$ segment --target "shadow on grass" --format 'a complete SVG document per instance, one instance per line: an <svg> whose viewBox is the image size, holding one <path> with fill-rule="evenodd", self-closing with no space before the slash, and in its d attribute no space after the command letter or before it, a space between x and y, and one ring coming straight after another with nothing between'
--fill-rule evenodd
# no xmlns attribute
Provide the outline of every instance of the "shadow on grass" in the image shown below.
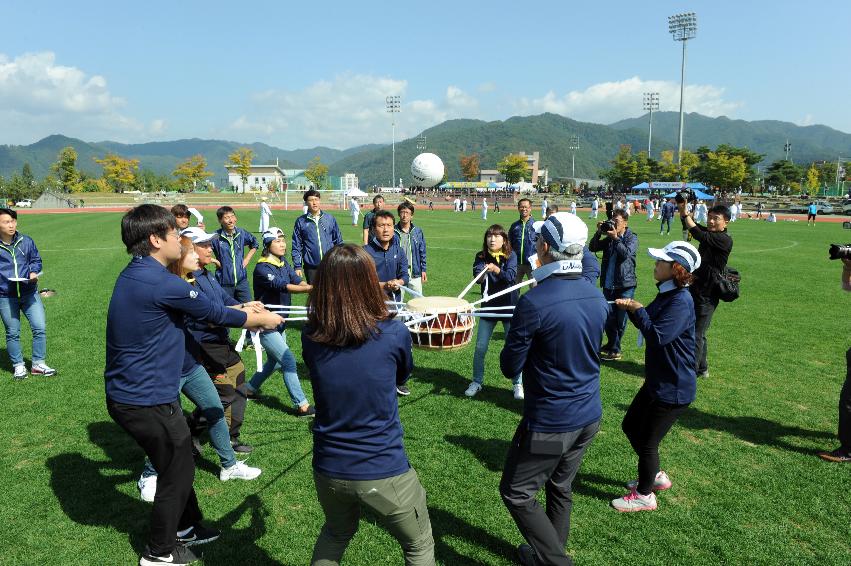
<svg viewBox="0 0 851 566"><path fill-rule="evenodd" d="M487 439L466 435L447 435L443 438L449 443L464 449L470 453L491 472L502 472L510 442L502 439ZM609 501L612 497L612 491L600 489L594 485L606 485L621 490L623 483L595 474L583 474L580 469L573 484L573 492L585 496L605 501Z"/></svg>
<svg viewBox="0 0 851 566"><path fill-rule="evenodd" d="M601 362L601 366L606 368L610 371L618 372L623 374L630 375L643 379L645 378L645 364L627 360L620 360L618 361L605 361Z"/></svg>
<svg viewBox="0 0 851 566"><path fill-rule="evenodd" d="M790 443L785 438L790 437L831 440L835 438L835 434L823 431L815 431L782 424L758 417L746 416L724 416L716 415L691 407L680 416L675 426L681 426L690 430L702 430L711 429L731 434L744 442L756 445L768 446L786 451L794 452L809 456L817 454L820 450L803 448ZM622 404L617 407L625 411L628 407Z"/></svg>
<svg viewBox="0 0 851 566"><path fill-rule="evenodd" d="M432 388L429 393L410 400L404 404L400 403L400 407L412 404L429 395L445 395L467 399L463 393L468 387L470 379L457 372L438 368L416 368L413 378L416 382L430 383ZM471 402L488 402L504 409L518 414L522 412L523 405L522 401L515 400L511 390L493 387L486 383L483 388L474 399L468 399ZM506 378L505 382L510 383Z"/></svg>
<svg viewBox="0 0 851 566"><path fill-rule="evenodd" d="M65 453L49 458L45 463L51 475L50 485L64 514L73 521L81 525L110 528L127 534L130 545L140 555L144 550L152 505L118 490L119 486L136 480L141 469L144 453L118 425L110 421L102 421L88 424L89 439L102 449L107 460L94 460L77 453ZM244 564L278 564L266 552L253 543L265 533L266 512L257 495L252 495L218 522L225 526L233 524L246 512L251 512L251 522L248 528L237 531L226 531L222 538L228 541L226 548L233 548L235 555L228 557L226 552L213 551L206 554L205 564L234 564L236 557ZM213 472L218 475L218 466Z"/></svg>

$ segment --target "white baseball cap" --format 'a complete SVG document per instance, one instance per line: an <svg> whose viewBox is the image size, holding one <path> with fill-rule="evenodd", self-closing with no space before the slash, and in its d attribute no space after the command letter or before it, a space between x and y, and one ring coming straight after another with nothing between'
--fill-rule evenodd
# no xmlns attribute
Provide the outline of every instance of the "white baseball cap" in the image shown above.
<svg viewBox="0 0 851 566"><path fill-rule="evenodd" d="M271 227L265 231L262 236L262 239L264 246L267 245L276 239L284 235L284 231L277 227Z"/></svg>
<svg viewBox="0 0 851 566"><path fill-rule="evenodd" d="M180 236L184 236L189 238L195 244L210 242L217 235L213 234L207 233L202 229L198 227L190 227L180 231Z"/></svg>
<svg viewBox="0 0 851 566"><path fill-rule="evenodd" d="M701 259L698 250L691 244L685 241L672 241L662 249L652 248L648 248L648 255L654 259L669 262L675 262L683 266L689 273L693 273L701 264Z"/></svg>
<svg viewBox="0 0 851 566"><path fill-rule="evenodd" d="M545 242L557 251L564 252L572 245L584 246L587 240L588 232L587 226L578 216L565 212L559 212L549 215L546 220L533 223L534 230L543 237Z"/></svg>

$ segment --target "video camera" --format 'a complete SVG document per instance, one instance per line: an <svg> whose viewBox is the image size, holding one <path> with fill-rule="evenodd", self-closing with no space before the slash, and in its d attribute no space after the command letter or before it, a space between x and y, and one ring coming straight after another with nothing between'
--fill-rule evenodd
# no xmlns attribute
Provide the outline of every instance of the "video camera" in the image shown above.
<svg viewBox="0 0 851 566"><path fill-rule="evenodd" d="M676 193L675 198L676 203L679 204L687 202L691 202L693 203L697 202L696 195L692 189L682 189Z"/></svg>
<svg viewBox="0 0 851 566"><path fill-rule="evenodd" d="M851 259L851 244L847 244L843 245L839 244L831 244L829 248L829 259L832 260L847 259Z"/></svg>

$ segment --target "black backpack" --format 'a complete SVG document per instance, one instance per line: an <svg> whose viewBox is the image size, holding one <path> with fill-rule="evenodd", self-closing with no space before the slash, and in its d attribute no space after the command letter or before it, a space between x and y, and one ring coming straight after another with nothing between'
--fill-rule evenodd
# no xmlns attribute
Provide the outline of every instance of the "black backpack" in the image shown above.
<svg viewBox="0 0 851 566"><path fill-rule="evenodd" d="M741 276L737 270L727 265L722 272L714 272L714 277L713 294L722 301L727 302L732 302L739 298L740 294L739 284L741 280Z"/></svg>

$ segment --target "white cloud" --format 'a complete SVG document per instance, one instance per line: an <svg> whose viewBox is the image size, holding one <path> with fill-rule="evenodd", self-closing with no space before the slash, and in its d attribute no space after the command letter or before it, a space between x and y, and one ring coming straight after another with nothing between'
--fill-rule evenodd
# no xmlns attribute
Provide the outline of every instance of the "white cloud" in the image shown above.
<svg viewBox="0 0 851 566"><path fill-rule="evenodd" d="M577 120L607 124L629 117L639 116L645 112L642 107L643 92L659 92L660 110L679 110L680 90L679 83L668 81L645 81L636 76L622 81L598 83L580 91L574 90L560 96L551 91L539 98L521 98L517 103L518 111L525 114L532 114L540 112L551 112L561 114ZM714 117L722 115L732 116L743 103L724 100L724 88L711 85L685 85L684 107L686 112L697 112L704 115Z"/></svg>
<svg viewBox="0 0 851 566"><path fill-rule="evenodd" d="M347 73L328 80L318 81L298 91L262 91L251 96L251 108L237 118L224 130L216 134L243 139L257 139L288 148L322 145L343 148L366 143L389 141L391 134L391 118L387 113L385 100L388 95L401 95L401 111L396 116L396 140L413 137L424 129L451 118L470 117L478 112L478 101L460 88L449 85L442 100L408 99L408 81L385 77Z"/></svg>
<svg viewBox="0 0 851 566"><path fill-rule="evenodd" d="M53 52L39 52L20 55L13 59L0 52L0 121L3 125L3 142L8 143L30 143L46 135L57 133L93 140L107 138L123 140L140 139L164 132L166 124L164 120L156 120L147 126L138 120L125 115L120 111L125 104L124 100L110 92L105 78L99 75L89 75L79 68L59 65Z"/></svg>
<svg viewBox="0 0 851 566"><path fill-rule="evenodd" d="M492 92L496 90L496 84L493 82L486 82L478 85L477 90L481 93L488 93Z"/></svg>
<svg viewBox="0 0 851 566"><path fill-rule="evenodd" d="M814 116L812 114L808 113L807 113L803 118L795 123L800 126L809 126L815 124Z"/></svg>

